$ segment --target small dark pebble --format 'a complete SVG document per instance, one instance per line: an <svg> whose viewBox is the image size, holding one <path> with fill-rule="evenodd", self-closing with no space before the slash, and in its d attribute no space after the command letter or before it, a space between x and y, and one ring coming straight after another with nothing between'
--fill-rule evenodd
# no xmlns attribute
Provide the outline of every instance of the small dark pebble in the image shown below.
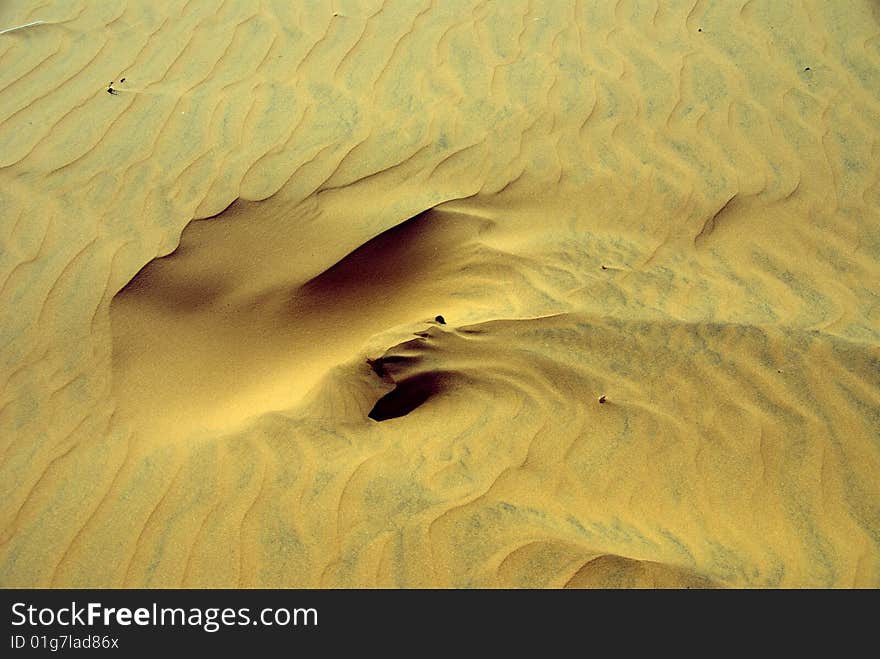
<svg viewBox="0 0 880 659"><path fill-rule="evenodd" d="M598 402L603 405L606 401L607 400L605 395L603 395L599 398Z"/></svg>
<svg viewBox="0 0 880 659"><path fill-rule="evenodd" d="M435 321L440 324L446 324L446 322L443 316L441 315L439 315L435 317Z"/></svg>
<svg viewBox="0 0 880 659"><path fill-rule="evenodd" d="M601 268L603 270L607 270L608 268L604 265L602 265Z"/></svg>
<svg viewBox="0 0 880 659"><path fill-rule="evenodd" d="M124 83L126 81L126 77L125 79L124 77L120 79L120 83Z"/></svg>
<svg viewBox="0 0 880 659"><path fill-rule="evenodd" d="M698 28L698 32L702 32L702 28Z"/></svg>

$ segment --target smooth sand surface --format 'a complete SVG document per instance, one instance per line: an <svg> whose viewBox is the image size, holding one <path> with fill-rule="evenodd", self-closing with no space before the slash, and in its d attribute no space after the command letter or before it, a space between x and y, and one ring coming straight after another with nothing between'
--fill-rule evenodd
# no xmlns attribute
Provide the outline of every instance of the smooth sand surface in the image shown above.
<svg viewBox="0 0 880 659"><path fill-rule="evenodd" d="M879 587L880 564L880 6L870 1L471 0L84 2L54 0L0 4L0 30L40 22L0 34L0 586L104 587Z"/></svg>

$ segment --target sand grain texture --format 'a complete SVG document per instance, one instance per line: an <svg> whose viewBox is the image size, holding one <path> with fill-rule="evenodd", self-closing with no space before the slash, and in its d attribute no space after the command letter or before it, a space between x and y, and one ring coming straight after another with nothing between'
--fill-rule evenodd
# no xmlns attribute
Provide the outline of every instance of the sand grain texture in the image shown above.
<svg viewBox="0 0 880 659"><path fill-rule="evenodd" d="M880 11L874 2L616 2L563 1L19 2L0 6L0 29L34 24L0 34L0 514L0 585L95 587L879 587L880 563Z"/></svg>

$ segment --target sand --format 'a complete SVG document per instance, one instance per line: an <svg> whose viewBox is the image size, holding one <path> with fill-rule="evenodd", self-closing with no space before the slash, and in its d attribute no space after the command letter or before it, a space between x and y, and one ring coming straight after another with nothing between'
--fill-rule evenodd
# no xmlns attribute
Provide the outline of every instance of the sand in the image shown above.
<svg viewBox="0 0 880 659"><path fill-rule="evenodd" d="M3 2L0 18L0 32L0 587L879 587L880 568L880 8L866 1L362 1L70 2Z"/></svg>

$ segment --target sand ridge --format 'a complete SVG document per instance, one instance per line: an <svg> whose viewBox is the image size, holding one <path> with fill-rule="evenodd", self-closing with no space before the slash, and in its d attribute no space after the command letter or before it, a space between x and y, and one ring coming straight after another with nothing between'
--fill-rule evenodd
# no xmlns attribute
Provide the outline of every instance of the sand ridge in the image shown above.
<svg viewBox="0 0 880 659"><path fill-rule="evenodd" d="M758 2L262 2L20 3L0 8L0 28L44 22L0 35L0 341L1 585L8 586L876 586L880 583L880 354L880 147L880 26L874 3ZM406 415L377 422L367 416L382 397L414 385L421 402Z"/></svg>

